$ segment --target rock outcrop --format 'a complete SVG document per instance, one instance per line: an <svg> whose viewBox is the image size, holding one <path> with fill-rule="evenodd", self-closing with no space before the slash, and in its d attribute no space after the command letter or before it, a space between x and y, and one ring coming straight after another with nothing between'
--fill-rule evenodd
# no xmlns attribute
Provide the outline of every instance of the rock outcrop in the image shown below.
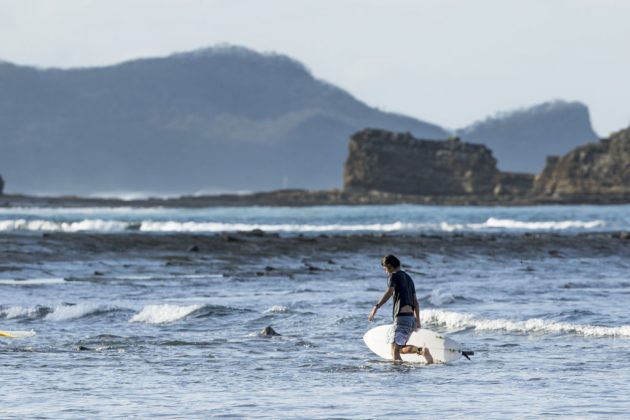
<svg viewBox="0 0 630 420"><path fill-rule="evenodd" d="M378 191L403 194L445 196L443 195L490 195L494 193L497 182L501 178L491 151L483 145L463 143L457 137L442 141L420 140L407 133L397 133L381 130L367 129L354 134L351 138L349 148L349 156L346 162L344 177L344 190L356 192ZM516 185L512 178L506 177L503 181L511 185Z"/></svg>
<svg viewBox="0 0 630 420"><path fill-rule="evenodd" d="M609 139L603 139L596 143L579 147L561 157L552 156L547 159L546 168L535 178L532 195L563 198L587 199L595 197L630 197L630 128L612 134Z"/></svg>
<svg viewBox="0 0 630 420"><path fill-rule="evenodd" d="M0 195L4 194L3 193L4 187L4 181L1 175L0 176Z"/></svg>

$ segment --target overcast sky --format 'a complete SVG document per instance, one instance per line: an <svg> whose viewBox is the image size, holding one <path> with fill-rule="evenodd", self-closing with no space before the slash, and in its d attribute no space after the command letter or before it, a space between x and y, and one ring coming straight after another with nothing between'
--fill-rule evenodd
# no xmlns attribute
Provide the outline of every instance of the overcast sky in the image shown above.
<svg viewBox="0 0 630 420"><path fill-rule="evenodd" d="M275 52L288 55L304 63L316 77L332 82L372 106L409 115L452 129L461 127L500 111L510 110L554 99L577 100L589 105L594 129L603 136L630 125L630 0L205 0L0 0L0 59L16 63L49 67L66 67L105 65L140 57L157 56L221 44L244 46L262 52Z"/></svg>

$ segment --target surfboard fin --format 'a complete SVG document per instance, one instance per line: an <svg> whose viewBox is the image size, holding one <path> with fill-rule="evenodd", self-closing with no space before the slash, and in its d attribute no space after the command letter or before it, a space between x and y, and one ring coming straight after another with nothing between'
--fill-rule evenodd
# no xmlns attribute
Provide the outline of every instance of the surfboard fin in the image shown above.
<svg viewBox="0 0 630 420"><path fill-rule="evenodd" d="M469 356L470 356L474 355L474 351L462 351L462 354L466 359L471 360Z"/></svg>

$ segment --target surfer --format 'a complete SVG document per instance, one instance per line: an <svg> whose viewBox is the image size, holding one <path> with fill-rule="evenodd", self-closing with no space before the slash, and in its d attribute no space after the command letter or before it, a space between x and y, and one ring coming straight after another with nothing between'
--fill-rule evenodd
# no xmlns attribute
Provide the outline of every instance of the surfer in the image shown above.
<svg viewBox="0 0 630 420"><path fill-rule="evenodd" d="M388 342L391 346L392 358L396 361L402 361L400 354L413 353L423 356L428 364L434 363L428 348L407 345L407 342L414 331L421 328L419 303L416 297L415 286L413 281L409 275L401 269L401 264L398 258L393 255L387 255L381 259L381 264L388 275L387 289L382 297L372 309L368 317L368 321L372 321L380 307L384 304L393 296L393 314L394 323L388 335Z"/></svg>

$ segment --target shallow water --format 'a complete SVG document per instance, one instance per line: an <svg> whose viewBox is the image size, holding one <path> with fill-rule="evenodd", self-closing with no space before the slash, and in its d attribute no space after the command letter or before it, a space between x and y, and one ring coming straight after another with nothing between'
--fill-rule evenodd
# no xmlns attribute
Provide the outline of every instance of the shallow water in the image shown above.
<svg viewBox="0 0 630 420"><path fill-rule="evenodd" d="M386 281L377 259L341 250L335 259L318 265L318 270L287 275L276 269L303 266L305 260L279 257L272 260L252 258L250 265L228 270L221 261L209 260L206 266L168 266L150 259L105 255L94 261L63 260L10 268L0 272L0 330L36 330L35 338L0 341L1 418L47 417L58 418L171 416L191 418L228 417L368 418L398 416L405 418L432 417L625 417L630 410L630 318L630 262L621 255L543 255L526 259L483 253L462 256L436 249L424 252L421 257L400 255L415 284L421 301L423 326L447 334L475 353L471 361L461 359L449 365L397 365L378 359L361 341L368 328L390 322L391 302L383 307L372 325L366 316L385 289ZM258 332L271 325L281 336L261 337Z"/></svg>

